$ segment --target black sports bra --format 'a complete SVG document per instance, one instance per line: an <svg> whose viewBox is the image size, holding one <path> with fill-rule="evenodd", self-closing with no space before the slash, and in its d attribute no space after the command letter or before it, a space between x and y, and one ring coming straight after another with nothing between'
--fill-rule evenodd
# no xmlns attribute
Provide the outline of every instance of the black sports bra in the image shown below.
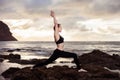
<svg viewBox="0 0 120 80"><path fill-rule="evenodd" d="M59 44L64 42L64 38L60 35L60 37L58 41L56 41L56 44Z"/></svg>

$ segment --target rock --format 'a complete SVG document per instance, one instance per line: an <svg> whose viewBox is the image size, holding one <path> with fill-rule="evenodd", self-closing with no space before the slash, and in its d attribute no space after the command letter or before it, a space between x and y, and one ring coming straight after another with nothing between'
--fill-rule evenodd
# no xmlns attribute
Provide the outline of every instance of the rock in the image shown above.
<svg viewBox="0 0 120 80"><path fill-rule="evenodd" d="M0 58L0 62L3 62L5 60L2 58Z"/></svg>
<svg viewBox="0 0 120 80"><path fill-rule="evenodd" d="M60 63L70 63L70 61L60 61Z"/></svg>
<svg viewBox="0 0 120 80"><path fill-rule="evenodd" d="M87 65L83 65L83 68L89 72L90 74L91 72L91 77L96 78L94 77L98 78L96 77L101 78L119 78L119 74L117 73L110 72L110 71L101 66L92 64L85 64Z"/></svg>
<svg viewBox="0 0 120 80"><path fill-rule="evenodd" d="M18 49L14 49L17 51L21 51L21 49L17 48Z"/></svg>
<svg viewBox="0 0 120 80"><path fill-rule="evenodd" d="M0 76L0 80L6 80L1 76Z"/></svg>
<svg viewBox="0 0 120 80"><path fill-rule="evenodd" d="M119 64L117 64L119 68L120 66L120 56L118 54L114 54L113 53L112 58L119 62Z"/></svg>
<svg viewBox="0 0 120 80"><path fill-rule="evenodd" d="M18 48L16 49L10 49L6 51L8 52L12 52L16 51L20 51L22 50Z"/></svg>
<svg viewBox="0 0 120 80"><path fill-rule="evenodd" d="M18 40L14 37L13 37L11 32L10 31L9 26L8 28L7 24L3 23L5 22L0 21L0 41L16 41Z"/></svg>
<svg viewBox="0 0 120 80"><path fill-rule="evenodd" d="M41 80L38 77L41 77L41 75L38 74L38 75L34 74L34 72L30 68L24 68L18 71L11 77L11 80ZM39 72L39 71L36 71ZM39 76L37 77L37 76ZM42 73L41 74L42 74ZM44 76L45 77L45 76Z"/></svg>
<svg viewBox="0 0 120 80"><path fill-rule="evenodd" d="M9 69L2 73L2 75L4 78L8 78L12 77L15 72L21 69L19 68L14 68L13 67L9 68Z"/></svg>
<svg viewBox="0 0 120 80"><path fill-rule="evenodd" d="M16 72L11 79L12 80L78 80L79 79L79 75L77 71L77 70L67 68L69 67L64 67L56 66L52 68L48 68L48 69L45 67L32 69L28 68L24 68Z"/></svg>
<svg viewBox="0 0 120 80"><path fill-rule="evenodd" d="M9 54L9 58L12 59L20 59L22 57L18 54Z"/></svg>
<svg viewBox="0 0 120 80"><path fill-rule="evenodd" d="M10 54L8 55L0 55L0 58L7 59L20 59L22 57L18 54Z"/></svg>
<svg viewBox="0 0 120 80"><path fill-rule="evenodd" d="M12 74L12 70L8 70L6 74L4 73L3 77L8 77L12 80L120 80L120 78L119 74L115 72L113 72L109 71L112 69L116 69L120 70L119 63L119 55L110 55L106 53L99 50L93 50L92 52L84 54L80 56L79 57L80 62L81 62L83 70L84 69L88 71L84 72L78 72L78 70L73 68L68 68L68 66L56 66L48 68L44 67L46 66L41 67L37 67L32 69L29 67L24 68L20 69L16 69L12 68L13 69L13 73ZM44 62L46 60L40 60L36 59L30 60L11 59L10 60L11 62L15 62L21 64L35 64ZM104 68L107 67L110 69L110 70Z"/></svg>
<svg viewBox="0 0 120 80"><path fill-rule="evenodd" d="M27 60L15 59L11 59L8 61L12 63L25 64L23 65L32 64L36 64L41 63L47 60L48 59L35 59Z"/></svg>
<svg viewBox="0 0 120 80"><path fill-rule="evenodd" d="M13 71L13 74L11 69L11 73L10 71L9 73L10 70L8 70L7 74L3 76L6 77L4 76L10 77L11 80L118 80L120 79L117 73L113 73L108 71L108 70L105 69L100 66L94 65L88 64L90 65L85 65L82 67L86 69L87 70L89 71L87 72L78 72L78 70L73 68L69 68L66 66L56 66L48 68L47 68L43 66L44 67L39 67L31 69L30 67L23 68L19 70L19 69Z"/></svg>
<svg viewBox="0 0 120 80"><path fill-rule="evenodd" d="M115 60L114 57L106 53L99 50L93 50L92 52L84 54L80 56L79 55L79 60L81 63L82 64L90 64L90 63L95 65L99 65L103 67L107 67L111 69L120 69L119 64L120 66L120 60L119 62L116 58Z"/></svg>
<svg viewBox="0 0 120 80"><path fill-rule="evenodd" d="M14 52L16 50L7 50L7 52Z"/></svg>

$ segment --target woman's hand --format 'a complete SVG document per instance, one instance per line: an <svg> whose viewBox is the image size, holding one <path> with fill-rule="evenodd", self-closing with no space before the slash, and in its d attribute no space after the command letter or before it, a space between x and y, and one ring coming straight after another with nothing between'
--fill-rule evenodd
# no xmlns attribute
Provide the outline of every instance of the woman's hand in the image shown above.
<svg viewBox="0 0 120 80"><path fill-rule="evenodd" d="M56 27L58 23L57 22L54 11L53 12L52 9L50 14L52 18L53 17L54 24Z"/></svg>
<svg viewBox="0 0 120 80"><path fill-rule="evenodd" d="M51 17L55 17L55 15L54 11L51 10L51 14L50 12Z"/></svg>

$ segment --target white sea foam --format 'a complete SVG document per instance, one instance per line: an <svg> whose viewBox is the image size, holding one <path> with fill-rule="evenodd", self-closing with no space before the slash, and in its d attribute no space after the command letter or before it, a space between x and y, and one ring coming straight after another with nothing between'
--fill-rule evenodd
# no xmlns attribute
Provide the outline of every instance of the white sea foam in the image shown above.
<svg viewBox="0 0 120 80"><path fill-rule="evenodd" d="M117 70L112 70L106 67L103 68L106 69L110 71L110 72L119 73L119 77L120 75L120 70L116 69Z"/></svg>

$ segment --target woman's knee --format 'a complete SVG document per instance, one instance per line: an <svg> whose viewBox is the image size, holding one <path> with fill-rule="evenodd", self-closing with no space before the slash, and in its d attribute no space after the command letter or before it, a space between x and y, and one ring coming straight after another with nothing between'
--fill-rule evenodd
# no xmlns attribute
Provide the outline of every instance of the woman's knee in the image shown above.
<svg viewBox="0 0 120 80"><path fill-rule="evenodd" d="M78 58L78 55L76 53L72 53L75 55L72 55L76 58Z"/></svg>

